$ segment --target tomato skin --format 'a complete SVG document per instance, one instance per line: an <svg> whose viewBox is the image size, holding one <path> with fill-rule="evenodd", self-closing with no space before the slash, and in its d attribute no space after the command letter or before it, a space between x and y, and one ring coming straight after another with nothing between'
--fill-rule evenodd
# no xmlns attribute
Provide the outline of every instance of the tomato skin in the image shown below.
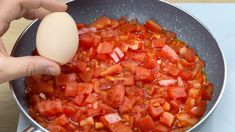
<svg viewBox="0 0 235 132"><path fill-rule="evenodd" d="M146 23L144 25L146 28L154 32L160 32L162 30L161 26L152 20L150 20L146 21Z"/></svg>
<svg viewBox="0 0 235 132"><path fill-rule="evenodd" d="M148 116L143 117L138 120L138 123L143 131L149 131L154 130L155 126L155 124L153 120L150 116L146 115Z"/></svg>
<svg viewBox="0 0 235 132"><path fill-rule="evenodd" d="M172 114L168 112L164 112L160 118L160 122L168 126L169 127L171 127L175 119L174 115L172 115Z"/></svg>

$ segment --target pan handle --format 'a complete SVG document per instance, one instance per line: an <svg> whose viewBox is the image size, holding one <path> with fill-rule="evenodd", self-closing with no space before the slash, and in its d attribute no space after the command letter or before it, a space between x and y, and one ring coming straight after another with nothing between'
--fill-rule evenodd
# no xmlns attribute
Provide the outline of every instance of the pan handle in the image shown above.
<svg viewBox="0 0 235 132"><path fill-rule="evenodd" d="M22 131L25 132L44 132L40 130L35 128L35 127L28 125L30 126L28 126Z"/></svg>

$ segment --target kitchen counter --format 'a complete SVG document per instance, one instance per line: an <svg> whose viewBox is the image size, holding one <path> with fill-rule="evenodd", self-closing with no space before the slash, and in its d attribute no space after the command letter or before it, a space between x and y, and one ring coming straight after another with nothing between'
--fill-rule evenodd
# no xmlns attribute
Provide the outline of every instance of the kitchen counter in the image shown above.
<svg viewBox="0 0 235 132"><path fill-rule="evenodd" d="M5 83L0 85L0 131L3 132L12 132L16 131L17 123L18 121L19 111L13 98L10 91L8 83ZM32 21L27 20L23 19L19 19L11 23L10 29L8 31L2 38L5 44L8 53L10 53L15 42L21 33ZM170 2L235 2L235 0L167 0Z"/></svg>

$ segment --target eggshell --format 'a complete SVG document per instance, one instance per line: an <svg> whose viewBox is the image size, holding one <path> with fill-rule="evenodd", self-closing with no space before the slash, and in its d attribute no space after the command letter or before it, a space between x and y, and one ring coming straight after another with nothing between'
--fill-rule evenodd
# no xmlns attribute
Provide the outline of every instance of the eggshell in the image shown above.
<svg viewBox="0 0 235 132"><path fill-rule="evenodd" d="M39 25L36 37L36 45L38 53L42 56L55 61L62 65L68 63L75 55L79 45L79 41L78 32L75 21L73 19L68 13L64 12L53 12L55 13L51 13L44 18Z"/></svg>

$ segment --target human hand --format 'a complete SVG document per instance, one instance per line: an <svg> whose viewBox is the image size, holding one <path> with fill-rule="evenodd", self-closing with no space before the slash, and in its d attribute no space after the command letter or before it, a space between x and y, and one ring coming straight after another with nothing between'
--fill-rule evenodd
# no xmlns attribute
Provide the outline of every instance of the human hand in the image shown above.
<svg viewBox="0 0 235 132"><path fill-rule="evenodd" d="M39 56L14 57L9 56L4 46L4 44L1 38L0 39L0 83L26 76L30 76L40 74L58 75L61 71L59 65L55 62ZM1 0L0 3L0 37L4 36L3 35L8 29L11 22L12 21L20 18L23 17L27 19L35 19L39 18L40 19L52 11L66 11L67 7L67 5L63 3L59 2L55 0Z"/></svg>

